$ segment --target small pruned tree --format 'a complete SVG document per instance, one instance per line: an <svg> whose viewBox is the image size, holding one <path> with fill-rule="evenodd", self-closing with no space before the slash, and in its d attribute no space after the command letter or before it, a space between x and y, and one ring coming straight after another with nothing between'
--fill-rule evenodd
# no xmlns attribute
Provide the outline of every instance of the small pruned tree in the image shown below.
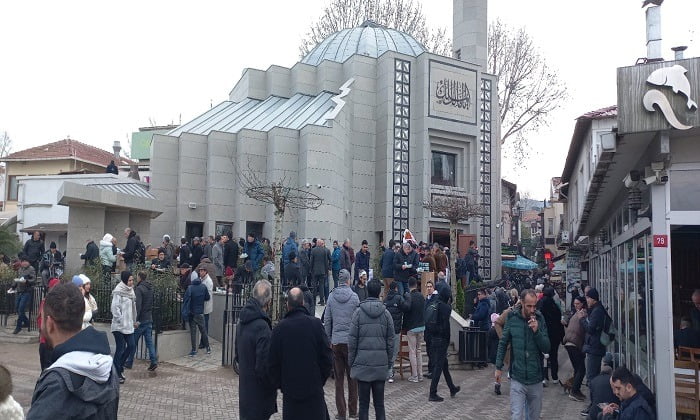
<svg viewBox="0 0 700 420"><path fill-rule="evenodd" d="M488 47L487 72L498 76L498 93L501 127L501 144L505 144L510 137L510 146L517 161L523 162L529 153L528 135L548 125L552 112L561 107L568 98L567 88L554 69L549 66L524 28L512 28L497 19L488 28Z"/></svg>
<svg viewBox="0 0 700 420"><path fill-rule="evenodd" d="M485 210L483 205L470 203L468 198L463 196L447 195L434 195L431 201L423 201L423 207L431 212L433 217L446 219L449 223L450 237L450 273L453 296L458 297L457 290L456 261L458 256L457 249L457 226L458 224L486 214ZM453 306L456 305L457 299L453 299ZM454 309L461 311L461 308Z"/></svg>
<svg viewBox="0 0 700 420"><path fill-rule="evenodd" d="M424 46L428 51L445 56L452 56L451 41L447 36L446 28L442 27L434 28L429 27L422 9L422 5L414 0L331 0L319 18L311 24L309 31L303 39L299 49L302 57L312 50L316 45L332 34L341 30L358 26L367 20L371 20L378 24L409 34Z"/></svg>
<svg viewBox="0 0 700 420"><path fill-rule="evenodd" d="M276 180L269 180L252 167L249 159L246 169L240 168L236 171L238 183L244 193L253 200L267 204L272 204L274 208L275 224L273 248L273 259L275 266L275 272L273 284L272 317L273 321L277 321L281 313L279 289L281 283L280 278L280 259L274 254L281 249L283 239L282 232L285 213L287 209L318 209L324 201L317 195L292 185L290 178L285 175Z"/></svg>

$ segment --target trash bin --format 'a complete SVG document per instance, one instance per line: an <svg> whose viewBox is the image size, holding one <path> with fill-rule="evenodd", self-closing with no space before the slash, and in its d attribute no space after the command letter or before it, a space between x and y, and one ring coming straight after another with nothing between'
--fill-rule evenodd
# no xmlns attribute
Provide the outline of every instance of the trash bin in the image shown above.
<svg viewBox="0 0 700 420"><path fill-rule="evenodd" d="M467 327L460 331L459 332L459 361L466 363L486 363L488 358L488 331L482 331L476 327Z"/></svg>

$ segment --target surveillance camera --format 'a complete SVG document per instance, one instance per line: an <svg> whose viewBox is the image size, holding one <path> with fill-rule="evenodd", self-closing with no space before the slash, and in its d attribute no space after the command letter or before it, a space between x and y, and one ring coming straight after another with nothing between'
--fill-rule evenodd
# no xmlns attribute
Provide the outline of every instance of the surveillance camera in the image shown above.
<svg viewBox="0 0 700 420"><path fill-rule="evenodd" d="M669 177L667 171L660 171L657 176L659 184L660 183L664 183L668 182Z"/></svg>
<svg viewBox="0 0 700 420"><path fill-rule="evenodd" d="M305 185L308 189L311 185L310 183L306 183Z"/></svg>
<svg viewBox="0 0 700 420"><path fill-rule="evenodd" d="M321 189L322 187L322 185L321 184L317 184L317 188Z"/></svg>
<svg viewBox="0 0 700 420"><path fill-rule="evenodd" d="M655 174L654 176L652 176L646 177L642 179L642 183L646 185L651 185L657 182L657 178Z"/></svg>
<svg viewBox="0 0 700 420"><path fill-rule="evenodd" d="M639 171L633 170L628 173L625 177L623 181L626 188L633 188L637 186L639 181L641 177Z"/></svg>

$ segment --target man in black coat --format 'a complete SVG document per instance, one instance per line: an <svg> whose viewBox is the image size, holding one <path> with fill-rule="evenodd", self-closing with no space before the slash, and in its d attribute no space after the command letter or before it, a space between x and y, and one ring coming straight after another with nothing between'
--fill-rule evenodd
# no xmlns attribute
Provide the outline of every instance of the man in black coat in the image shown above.
<svg viewBox="0 0 700 420"><path fill-rule="evenodd" d="M45 252L45 247L44 242L41 238L41 233L38 231L34 231L31 238L25 242L22 253L26 256L30 264L34 268L37 273L39 272L39 263L42 257Z"/></svg>
<svg viewBox="0 0 700 420"><path fill-rule="evenodd" d="M238 244L234 241L227 235L222 235L222 241L224 244L223 255L224 269L227 267L231 267L234 272L237 266L237 262L239 257L239 249Z"/></svg>
<svg viewBox="0 0 700 420"><path fill-rule="evenodd" d="M296 252L292 251L289 255L290 262L284 267L285 275L285 285L290 286L297 286L301 285L301 278L300 269Z"/></svg>
<svg viewBox="0 0 700 420"><path fill-rule="evenodd" d="M99 262L99 248L92 239L89 239L86 244L86 249L85 253L80 255L80 259L85 260L85 265L90 265L90 264Z"/></svg>
<svg viewBox="0 0 700 420"><path fill-rule="evenodd" d="M614 393L610 383L610 379L612 371L613 359L612 355L608 352L603 361L603 366L601 369L601 373L594 378L589 382L590 400L590 406L581 413L587 413L589 420L596 420L601 412L599 404L604 403L608 404L610 403L621 404L618 398Z"/></svg>
<svg viewBox="0 0 700 420"><path fill-rule="evenodd" d="M448 368L447 351L450 341L450 320L452 308L449 304L451 297L451 293L448 288L444 288L439 291L438 299L437 316L436 325L432 326L430 324L426 325L426 332L430 334L431 338L431 354L435 359L431 376L431 380L429 397L429 401L440 402L445 399L437 394L437 387L441 375L444 375L446 383L450 391L451 398L453 397L460 391L460 387L454 384Z"/></svg>
<svg viewBox="0 0 700 420"><path fill-rule="evenodd" d="M204 254L204 249L201 244L199 237L194 237L192 241L193 241L191 249L191 253L190 262L193 265L198 265L201 261L202 257ZM215 273L210 274L213 276Z"/></svg>
<svg viewBox="0 0 700 420"><path fill-rule="evenodd" d="M137 232L129 228L125 228L124 234L127 238L126 244L123 250L123 257L128 270L134 273L136 272L135 265L137 262L135 258L135 255L138 248L139 244L136 238Z"/></svg>
<svg viewBox="0 0 700 420"><path fill-rule="evenodd" d="M329 250L325 246L325 242L322 240L317 240L317 246L310 251L310 269L313 280L313 285L315 286L314 301L317 293L319 296L319 304L324 306L328 296L328 273L331 268L331 255Z"/></svg>
<svg viewBox="0 0 700 420"><path fill-rule="evenodd" d="M236 329L236 340L235 357L238 362L239 370L239 408L240 418L246 420L268 420L272 414L277 412L276 397L276 389L270 381L267 372L270 340L271 334L271 321L267 313L272 298L271 285L267 280L259 280L253 288L253 294L241 311L238 325Z"/></svg>
<svg viewBox="0 0 700 420"><path fill-rule="evenodd" d="M601 365L601 361L606 352L605 346L600 341L601 336L606 320L609 316L603 306L599 301L599 296L598 292L595 288L591 288L585 294L588 307L588 316L580 321L585 331L583 351L586 355L586 377L589 382L600 373Z"/></svg>
<svg viewBox="0 0 700 420"><path fill-rule="evenodd" d="M272 332L269 358L270 368L269 375L276 387L281 389L283 396L283 419L325 420L327 416L323 387L331 372L333 358L330 343L320 320L310 315L304 306L304 297L300 288L296 287L289 291L287 299L288 313Z"/></svg>

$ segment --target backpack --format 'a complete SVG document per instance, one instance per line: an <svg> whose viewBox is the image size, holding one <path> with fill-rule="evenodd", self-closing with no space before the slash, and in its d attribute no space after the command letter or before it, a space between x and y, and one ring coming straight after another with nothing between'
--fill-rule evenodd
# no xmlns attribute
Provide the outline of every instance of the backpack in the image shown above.
<svg viewBox="0 0 700 420"><path fill-rule="evenodd" d="M606 311L603 323L603 329L600 336L600 343L606 347L610 345L615 339L616 332L616 328L612 325L613 321Z"/></svg>
<svg viewBox="0 0 700 420"><path fill-rule="evenodd" d="M427 331L436 331L438 328L438 312L439 298L436 296L429 301L424 310L425 327Z"/></svg>
<svg viewBox="0 0 700 420"><path fill-rule="evenodd" d="M142 264L145 263L145 257L146 251L143 242L139 242L137 246L137 248L135 252L135 259L137 262Z"/></svg>

